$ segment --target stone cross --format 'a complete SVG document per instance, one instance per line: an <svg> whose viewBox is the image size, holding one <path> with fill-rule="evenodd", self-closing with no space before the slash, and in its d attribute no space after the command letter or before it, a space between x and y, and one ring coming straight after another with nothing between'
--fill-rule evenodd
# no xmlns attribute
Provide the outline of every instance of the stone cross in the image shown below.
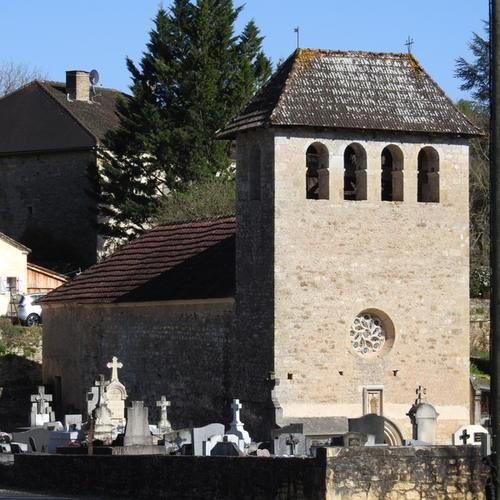
<svg viewBox="0 0 500 500"><path fill-rule="evenodd" d="M107 367L112 369L111 380L111 382L115 382L118 381L118 369L122 369L123 365L120 361L119 363L118 360L116 356L112 356L112 362L107 363Z"/></svg>
<svg viewBox="0 0 500 500"><path fill-rule="evenodd" d="M97 404L101 404L104 398L104 395L105 387L108 386L110 382L106 380L104 375L100 374L95 382L95 386L97 386L99 390L99 393L98 400Z"/></svg>
<svg viewBox="0 0 500 500"><path fill-rule="evenodd" d="M31 395L31 402L36 403L37 407L37 413L42 414L49 413L50 405L46 403L52 402L52 395L45 394L45 390L44 386L38 386L38 394L34 395Z"/></svg>
<svg viewBox="0 0 500 500"><path fill-rule="evenodd" d="M467 443L468 438L472 437L468 434L466 429L465 428L459 438L461 440L465 446Z"/></svg>
<svg viewBox="0 0 500 500"><path fill-rule="evenodd" d="M169 429L171 426L169 420L168 422L167 413L167 408L171 406L171 402L167 400L165 396L163 394L158 402L157 400L156 402L156 406L161 408L161 417L158 426L159 429Z"/></svg>
<svg viewBox="0 0 500 500"><path fill-rule="evenodd" d="M241 420L240 419L240 411L242 407L241 402L240 404L239 399L234 399L231 405L231 408L233 412L233 417L232 424L242 424Z"/></svg>

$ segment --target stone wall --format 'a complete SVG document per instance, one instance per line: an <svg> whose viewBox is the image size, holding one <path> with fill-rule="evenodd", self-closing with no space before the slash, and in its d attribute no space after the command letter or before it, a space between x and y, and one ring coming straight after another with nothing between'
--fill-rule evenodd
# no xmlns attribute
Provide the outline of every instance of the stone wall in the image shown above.
<svg viewBox="0 0 500 500"><path fill-rule="evenodd" d="M485 500L485 486L489 471L482 461L477 447L442 447L364 448L344 448L334 457L329 457L327 463L327 500L409 500L428 499L457 500Z"/></svg>
<svg viewBox="0 0 500 500"><path fill-rule="evenodd" d="M470 316L470 347L471 355L480 352L489 352L490 319L490 301L487 299L471 299Z"/></svg>
<svg viewBox="0 0 500 500"><path fill-rule="evenodd" d="M31 260L60 268L64 262L67 266L66 270L72 270L79 266L85 267L96 262L97 252L97 204L93 192L92 174L96 164L95 153L91 151L68 151L57 153L24 154L0 157L0 231L28 246L32 249Z"/></svg>
<svg viewBox="0 0 500 500"><path fill-rule="evenodd" d="M164 394L172 403L168 413L173 427L198 426L224 419L223 412L229 410L229 402L225 398L225 366L224 347L233 319L233 301L228 299L202 301L142 303L99 305L45 305L43 331L43 382L51 385L57 402L55 406L59 411L74 409L86 410L85 395L100 372L109 378L110 370L105 366L115 355L124 365L118 374L128 393L128 400L144 400L149 409L151 423L160 415L155 403Z"/></svg>
<svg viewBox="0 0 500 500"><path fill-rule="evenodd" d="M368 411L364 390L382 390L383 415L396 424L405 438L412 437L406 414L415 396L415 389L419 384L427 388L427 398L438 410L438 443L451 443L451 433L469 420L469 258L468 235L468 144L461 139L303 130L276 131L275 140L274 322L275 370L280 382L275 392L287 418L342 415L355 418ZM373 355L361 355L352 348L349 334L354 318L363 311L372 312L383 319L390 338L384 349ZM313 142L320 142L328 150L330 194L329 200L306 200L305 177L306 150ZM343 200L344 150L354 142L363 147L367 158L368 199L364 201ZM404 159L404 202L381 201L381 152L390 143L400 148ZM420 149L429 145L439 153L440 203L417 203L417 160Z"/></svg>
<svg viewBox="0 0 500 500"><path fill-rule="evenodd" d="M17 455L13 466L0 466L0 483L43 491L112 495L122 498L168 498L196 500L206 499L231 500L404 500L431 499L456 500L481 500L485 498L484 492L488 470L481 460L477 447L429 447L425 448L344 448L335 456L327 456L326 449L319 449L317 458L210 457L154 456L117 456Z"/></svg>

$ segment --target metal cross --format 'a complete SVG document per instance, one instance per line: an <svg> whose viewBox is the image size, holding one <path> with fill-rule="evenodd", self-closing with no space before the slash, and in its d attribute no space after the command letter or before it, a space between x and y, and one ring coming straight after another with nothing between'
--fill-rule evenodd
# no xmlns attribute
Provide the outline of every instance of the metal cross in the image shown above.
<svg viewBox="0 0 500 500"><path fill-rule="evenodd" d="M293 31L296 33L297 39L297 49L300 48L300 27L298 26L296 26Z"/></svg>
<svg viewBox="0 0 500 500"><path fill-rule="evenodd" d="M299 442L300 441L296 438L291 433L287 439L286 443L290 448L290 454L293 455L295 454L295 447Z"/></svg>
<svg viewBox="0 0 500 500"><path fill-rule="evenodd" d="M31 402L37 402L37 413L42 414L47 413L48 406L47 402L52 402L52 395L45 394L45 386L38 386L38 394L34 395L31 395Z"/></svg>
<svg viewBox="0 0 500 500"><path fill-rule="evenodd" d="M418 404L420 404L423 400L423 394L425 397L426 393L426 388L425 388L420 385L419 385L416 390L416 392L417 398L415 403Z"/></svg>
<svg viewBox="0 0 500 500"><path fill-rule="evenodd" d="M465 428L459 438L461 440L465 446L467 443L468 438L472 437L468 434L466 429Z"/></svg>
<svg viewBox="0 0 500 500"><path fill-rule="evenodd" d="M407 46L408 54L411 54L412 52L412 46L414 43L414 41L409 35L408 38L405 44Z"/></svg>
<svg viewBox="0 0 500 500"><path fill-rule="evenodd" d="M111 383L112 382L118 381L118 369L122 369L123 365L120 361L119 363L118 360L116 356L112 356L112 362L107 363L107 367L112 369L111 379Z"/></svg>

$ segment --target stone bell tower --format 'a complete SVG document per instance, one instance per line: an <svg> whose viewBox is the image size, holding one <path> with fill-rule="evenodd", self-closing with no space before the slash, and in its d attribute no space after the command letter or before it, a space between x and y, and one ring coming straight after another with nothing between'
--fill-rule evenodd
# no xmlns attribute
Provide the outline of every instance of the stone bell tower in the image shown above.
<svg viewBox="0 0 500 500"><path fill-rule="evenodd" d="M406 413L416 387L423 384L439 415L436 440L441 443L451 442L451 433L469 420L469 332L468 139L481 133L452 104L411 55L300 49L293 53L247 107L218 136L237 141L237 266L236 330L230 344L231 393L242 400L246 424L263 439L272 426L336 417L356 418L373 412L386 418L388 443L395 444L411 436L411 425Z"/></svg>

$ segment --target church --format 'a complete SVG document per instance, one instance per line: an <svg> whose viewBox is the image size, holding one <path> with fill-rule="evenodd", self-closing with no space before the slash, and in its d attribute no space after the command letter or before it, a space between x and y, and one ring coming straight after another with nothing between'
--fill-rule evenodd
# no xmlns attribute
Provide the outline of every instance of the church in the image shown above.
<svg viewBox="0 0 500 500"><path fill-rule="evenodd" d="M236 141L237 216L159 226L47 296L44 302L43 382L52 385L62 412L71 408L84 409L85 393L113 355L125 365L120 375L132 400L143 399L151 408L162 393L173 402L169 414L174 428L226 420L230 399L239 398L243 405L242 418L255 441L268 439L274 427L297 423L323 427L325 435L339 418L354 418L373 413L385 417L385 442L396 445L412 436L408 413L420 385L439 415L436 442L450 444L452 432L469 421L469 279L468 186L469 140L483 133L464 116L410 54L299 49L290 56L244 110L217 134L220 139Z"/></svg>

